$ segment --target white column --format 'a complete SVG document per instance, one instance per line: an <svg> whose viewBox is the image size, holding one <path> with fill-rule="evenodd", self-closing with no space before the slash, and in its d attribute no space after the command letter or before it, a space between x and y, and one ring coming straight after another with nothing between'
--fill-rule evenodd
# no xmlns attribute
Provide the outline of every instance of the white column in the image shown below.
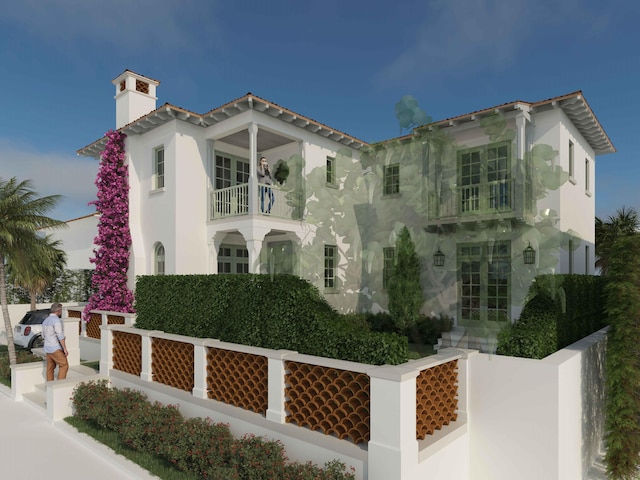
<svg viewBox="0 0 640 480"><path fill-rule="evenodd" d="M109 371L113 368L113 335L112 326L107 326L101 329L101 348L100 371L100 375L109 375Z"/></svg>
<svg viewBox="0 0 640 480"><path fill-rule="evenodd" d="M285 389L285 357L297 352L283 350L279 350L268 358L268 408L266 414L266 419L284 425L286 417L285 404L286 400Z"/></svg>
<svg viewBox="0 0 640 480"><path fill-rule="evenodd" d="M258 161L257 154L257 135L258 129L257 124L253 123L248 127L249 137L250 167L249 186L248 184L249 192L248 198L249 200L249 215L257 214L258 210L258 200L257 161Z"/></svg>
<svg viewBox="0 0 640 480"><path fill-rule="evenodd" d="M271 229L267 227L258 227L254 225L241 227L238 230L243 236L245 240L249 256L249 273L260 273L260 268L261 264L260 259L260 253L263 247L264 239Z"/></svg>
<svg viewBox="0 0 640 480"><path fill-rule="evenodd" d="M194 345L194 387L192 391L193 396L197 398L208 399L207 373L207 354L208 348L218 342L217 340L213 341L206 339L193 339L192 342Z"/></svg>
<svg viewBox="0 0 640 480"><path fill-rule="evenodd" d="M141 374L140 376L143 381L153 382L152 361L152 335L159 332L151 331L143 332L141 336L142 340L141 344L142 356Z"/></svg>
<svg viewBox="0 0 640 480"><path fill-rule="evenodd" d="M368 444L368 464L369 480L404 480L412 478L418 463L418 442L416 438L416 378L419 372L417 370L399 366L382 366L366 372L370 377L370 396L371 400L370 421L370 440Z"/></svg>
<svg viewBox="0 0 640 480"><path fill-rule="evenodd" d="M63 325L66 345L68 352L67 360L70 367L80 365L80 359L79 337L78 326L78 319L66 317L63 320Z"/></svg>

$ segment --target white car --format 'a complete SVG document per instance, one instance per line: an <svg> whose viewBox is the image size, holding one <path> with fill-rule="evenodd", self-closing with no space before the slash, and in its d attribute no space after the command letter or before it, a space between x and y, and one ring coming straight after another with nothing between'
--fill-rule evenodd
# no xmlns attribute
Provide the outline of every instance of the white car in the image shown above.
<svg viewBox="0 0 640 480"><path fill-rule="evenodd" d="M50 309L42 309L27 312L20 322L14 327L14 344L27 349L38 348L43 347L42 328L42 323L50 315Z"/></svg>

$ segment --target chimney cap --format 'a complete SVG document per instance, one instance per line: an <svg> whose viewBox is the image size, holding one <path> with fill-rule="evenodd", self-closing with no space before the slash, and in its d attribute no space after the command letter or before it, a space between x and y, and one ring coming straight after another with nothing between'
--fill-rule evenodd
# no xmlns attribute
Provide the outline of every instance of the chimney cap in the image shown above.
<svg viewBox="0 0 640 480"><path fill-rule="evenodd" d="M139 80L145 81L156 86L160 85L160 81L136 73L126 68L122 73L112 80L112 84L116 85L127 76L131 76Z"/></svg>

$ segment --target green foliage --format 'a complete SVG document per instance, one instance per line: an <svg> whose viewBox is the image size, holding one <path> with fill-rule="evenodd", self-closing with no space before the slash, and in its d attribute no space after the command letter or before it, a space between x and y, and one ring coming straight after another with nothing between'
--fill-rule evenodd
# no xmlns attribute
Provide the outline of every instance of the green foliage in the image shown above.
<svg viewBox="0 0 640 480"><path fill-rule="evenodd" d="M606 296L606 312L610 321L607 344L606 387L607 391L606 406L605 442L607 450L605 460L609 477L618 480L635 479L640 465L640 417L640 365L638 361L640 357L640 270L640 235L629 235L617 239L609 251Z"/></svg>
<svg viewBox="0 0 640 480"><path fill-rule="evenodd" d="M552 300L539 295L527 303L517 323L513 325L510 324L499 332L496 354L537 359L544 358L558 350L558 340L556 320L557 316L556 305Z"/></svg>
<svg viewBox="0 0 640 480"><path fill-rule="evenodd" d="M137 279L136 295L137 327L202 338L215 338L229 342L274 349L288 349L307 354L374 364L397 364L406 361L408 350L406 338L364 331L335 312L314 286L297 277L289 275L233 275L142 276Z"/></svg>
<svg viewBox="0 0 640 480"><path fill-rule="evenodd" d="M605 299L604 290L606 279L598 276L578 275L549 275L536 276L535 282L531 285L528 296L529 300L525 306L519 320L514 325L509 325L498 334L497 354L531 358L542 358L581 339L602 328L608 323L604 310Z"/></svg>
<svg viewBox="0 0 640 480"><path fill-rule="evenodd" d="M414 325L418 319L423 302L423 295L420 283L420 262L408 229L403 226L396 243L396 261L393 272L389 280L388 292L389 300L389 310L398 330L402 331Z"/></svg>
<svg viewBox="0 0 640 480"><path fill-rule="evenodd" d="M151 452L170 463L187 477L208 478L219 480L269 480L273 479L292 480L353 480L354 474L345 471L345 465L337 461L328 462L323 469L312 464L288 463L282 443L250 435L237 439L232 438L228 424L213 424L210 419L193 418L185 421L176 406L148 402L143 394L129 390L110 389L106 380L79 384L75 389L72 398L75 415L102 429L113 430L128 447L141 452ZM105 419L107 413L120 418L115 421Z"/></svg>

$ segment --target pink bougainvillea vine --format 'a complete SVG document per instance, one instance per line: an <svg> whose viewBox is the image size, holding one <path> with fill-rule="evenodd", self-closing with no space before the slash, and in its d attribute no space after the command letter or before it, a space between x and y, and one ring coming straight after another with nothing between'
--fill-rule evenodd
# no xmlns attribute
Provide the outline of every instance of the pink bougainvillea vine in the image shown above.
<svg viewBox="0 0 640 480"><path fill-rule="evenodd" d="M127 286L127 276L131 239L128 220L129 215L128 192L128 169L124 162L125 158L124 140L127 135L116 131L110 131L106 133L107 139L106 147L101 156L101 163L95 183L97 187L97 200L91 202L100 215L97 235L94 242L97 247L94 251L95 257L89 260L96 265L92 280L94 292L83 312L83 317L88 320L90 310L103 310L127 313L133 311L133 294Z"/></svg>

